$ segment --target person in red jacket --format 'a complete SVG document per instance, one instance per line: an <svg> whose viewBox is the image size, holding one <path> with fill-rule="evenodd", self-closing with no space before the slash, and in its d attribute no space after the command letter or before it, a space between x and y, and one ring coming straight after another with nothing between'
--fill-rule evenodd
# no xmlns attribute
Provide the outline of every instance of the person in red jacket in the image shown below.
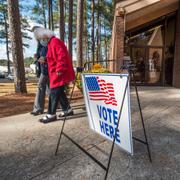
<svg viewBox="0 0 180 180"><path fill-rule="evenodd" d="M48 65L48 71L50 82L50 95L47 115L41 119L41 122L45 123L50 122L54 120L56 120L57 116L56 115L56 111L59 101L62 108L62 112L59 116L63 117L64 116L73 115L73 111L71 108L66 95L65 92L65 85L66 85L70 82L75 80L75 73L72 65L72 61L69 55L67 48L64 43L64 42L59 39L55 37L53 32L47 29L42 28L38 28L35 32L35 36L43 46L47 46L48 47L48 51L46 57Z"/></svg>

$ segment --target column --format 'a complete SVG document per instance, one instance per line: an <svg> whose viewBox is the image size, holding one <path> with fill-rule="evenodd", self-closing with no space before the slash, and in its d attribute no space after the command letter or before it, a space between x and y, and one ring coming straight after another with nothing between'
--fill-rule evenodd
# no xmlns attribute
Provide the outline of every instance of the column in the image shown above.
<svg viewBox="0 0 180 180"><path fill-rule="evenodd" d="M110 63L110 71L116 73L120 72L120 69L123 63L124 55L124 46L125 28L125 18L124 20L125 15L125 11L124 9L119 7L118 9L117 7L115 14L113 30L112 37L111 50L110 55L110 59L115 61L111 62L113 63Z"/></svg>
<svg viewBox="0 0 180 180"><path fill-rule="evenodd" d="M175 48L175 54L174 63L173 78L173 86L179 88L180 88L180 5L179 8L177 15L176 28Z"/></svg>

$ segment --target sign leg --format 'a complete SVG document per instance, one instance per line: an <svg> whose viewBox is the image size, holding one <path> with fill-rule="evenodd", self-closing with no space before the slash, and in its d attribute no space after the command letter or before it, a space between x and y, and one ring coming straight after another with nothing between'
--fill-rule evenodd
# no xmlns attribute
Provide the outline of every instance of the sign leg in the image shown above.
<svg viewBox="0 0 180 180"><path fill-rule="evenodd" d="M143 131L144 135L147 148L149 159L151 163L152 161L151 154L148 141L145 127L144 120L142 112L141 104L140 101L138 91L136 82L134 78L134 72L132 72L133 82L134 80L134 85L136 93L137 100L140 114L142 126L143 126Z"/></svg>
<svg viewBox="0 0 180 180"><path fill-rule="evenodd" d="M56 157L59 147L60 143L64 128L67 117L65 112L65 115L62 126L58 140L56 148L55 155ZM73 86L70 97L69 101L69 105L66 111L68 111L72 98L74 91L75 86L77 77L77 76L76 74L76 78L74 83Z"/></svg>
<svg viewBox="0 0 180 180"><path fill-rule="evenodd" d="M114 148L115 141L117 132L119 125L122 112L124 102L125 98L128 85L129 81L129 78L128 78L126 83L124 92L123 97L122 103L120 109L120 113L119 114L117 126L115 130L115 133L113 141L111 148L110 154L107 167L105 177L104 179L106 180L107 178L107 177L109 170L110 164L112 157L112 155Z"/></svg>

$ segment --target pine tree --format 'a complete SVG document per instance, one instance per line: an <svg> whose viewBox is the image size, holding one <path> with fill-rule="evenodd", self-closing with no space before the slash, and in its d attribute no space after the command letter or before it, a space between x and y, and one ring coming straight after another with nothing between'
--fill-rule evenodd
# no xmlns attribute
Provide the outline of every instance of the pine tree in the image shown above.
<svg viewBox="0 0 180 180"><path fill-rule="evenodd" d="M28 48L29 48L29 44L24 42L26 41L24 40L30 40L33 38L28 35L28 31L31 31L31 28L26 17L20 17L21 21L21 27L23 42L23 49Z"/></svg>
<svg viewBox="0 0 180 180"><path fill-rule="evenodd" d="M31 6L32 10L32 19L39 23L39 24L43 24L46 29L47 27L47 21L48 23L47 18L47 9L48 5L47 0L35 0L35 4L32 8Z"/></svg>
<svg viewBox="0 0 180 180"><path fill-rule="evenodd" d="M82 42L83 36L82 38L83 32L83 12L84 0L78 0L77 9L77 28L76 28L77 33L76 37L77 35L77 57L78 67L82 67L83 65L83 40Z"/></svg>
<svg viewBox="0 0 180 180"><path fill-rule="evenodd" d="M114 11L114 4L109 0L99 0L99 5L96 9L100 12L100 22L99 24L98 22L100 31L99 36L99 41L98 39L99 46L98 44L100 51L100 55L99 57L101 61L102 59L107 60L108 58L108 52L107 52L110 46L111 35L113 23Z"/></svg>
<svg viewBox="0 0 180 180"><path fill-rule="evenodd" d="M101 45L100 47L101 41L100 39L101 35L101 26L100 22L101 23L100 19L101 13L100 15L101 9L101 4L100 0L97 0L96 11L97 12L96 19L96 62L98 63L100 59Z"/></svg>
<svg viewBox="0 0 180 180"><path fill-rule="evenodd" d="M0 35L0 39L1 37L0 43L5 43L6 45L7 62L7 71L9 75L10 73L10 64L9 49L9 45L10 41L9 43L8 32L8 26L9 26L7 21L8 17L7 12L7 5L6 0L1 0L0 3L1 3L0 6L0 28L1 26Z"/></svg>
<svg viewBox="0 0 180 180"><path fill-rule="evenodd" d="M95 40L94 36L95 26L94 28L95 25L94 20L95 8L95 4L94 0L92 0L91 3L91 14L92 14L91 18L92 16L91 21L91 38L92 44L91 48L92 58L91 58L94 65L95 61Z"/></svg>
<svg viewBox="0 0 180 180"><path fill-rule="evenodd" d="M84 5L84 20L83 35L83 58L86 62L89 61L89 42L88 40L90 36L89 37L89 33L88 30L89 32L88 21L88 4L87 0L85 0Z"/></svg>
<svg viewBox="0 0 180 180"><path fill-rule="evenodd" d="M54 26L53 17L53 4L52 0L48 0L48 21L49 29L54 30Z"/></svg>
<svg viewBox="0 0 180 180"><path fill-rule="evenodd" d="M27 93L25 78L25 73L23 57L22 43L21 28L20 17L19 8L19 4L18 0L8 0L8 13L10 25L10 37L12 44L12 53L14 69L14 80L15 92L22 93Z"/></svg>
<svg viewBox="0 0 180 180"><path fill-rule="evenodd" d="M64 15L65 17L64 10L64 0L59 0L60 17L59 26L60 34L60 38L63 42L65 39L65 19Z"/></svg>
<svg viewBox="0 0 180 180"><path fill-rule="evenodd" d="M73 0L69 0L69 16L68 31L68 47L69 53L71 57L71 58L73 61L72 56L73 51L72 53L73 43Z"/></svg>
<svg viewBox="0 0 180 180"><path fill-rule="evenodd" d="M9 25L8 18L7 5L7 1L5 0L1 0L0 3L0 35L0 44L6 44L7 63L7 65L8 75L10 72L10 60L11 46L10 48L11 43L9 39ZM27 31L30 31L30 26L26 18L21 16L21 22L22 36L24 41L28 39L33 39L28 35ZM23 49L30 47L28 46L30 45L24 42L23 45Z"/></svg>

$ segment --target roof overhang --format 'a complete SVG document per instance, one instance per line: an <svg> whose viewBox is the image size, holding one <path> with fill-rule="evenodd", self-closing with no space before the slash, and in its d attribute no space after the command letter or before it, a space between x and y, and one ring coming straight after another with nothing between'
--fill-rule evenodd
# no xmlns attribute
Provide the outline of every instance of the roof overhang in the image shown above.
<svg viewBox="0 0 180 180"><path fill-rule="evenodd" d="M142 25L146 23L150 22L158 18L173 12L177 11L179 7L179 0L124 0L126 1L122 1L116 4L116 9L123 8L125 12L126 30L127 31Z"/></svg>

